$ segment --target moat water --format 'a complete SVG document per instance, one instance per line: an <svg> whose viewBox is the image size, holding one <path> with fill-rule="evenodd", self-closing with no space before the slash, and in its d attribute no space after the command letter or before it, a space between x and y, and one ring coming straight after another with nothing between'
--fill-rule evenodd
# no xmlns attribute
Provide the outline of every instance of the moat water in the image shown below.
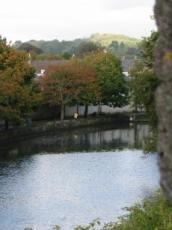
<svg viewBox="0 0 172 230"><path fill-rule="evenodd" d="M130 206L150 195L159 188L159 183L158 156L155 154L143 154L142 145L149 134L149 127L146 125L139 125L132 127L114 128L112 127L90 128L68 132L61 134L50 134L14 144L0 149L1 155L10 155L8 157L0 159L0 229L5 230L23 230L26 226L37 230L50 230L56 225L60 225L63 230L71 230L78 224L85 225L95 218L99 217L102 223L114 221L125 212L122 208Z"/></svg>

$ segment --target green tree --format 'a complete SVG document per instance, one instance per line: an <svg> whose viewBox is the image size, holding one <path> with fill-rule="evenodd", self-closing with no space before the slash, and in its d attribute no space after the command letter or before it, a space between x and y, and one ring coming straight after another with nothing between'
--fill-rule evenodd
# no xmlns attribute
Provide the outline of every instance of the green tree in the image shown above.
<svg viewBox="0 0 172 230"><path fill-rule="evenodd" d="M65 52L62 54L62 58L67 59L65 60L69 60L72 56L69 52Z"/></svg>
<svg viewBox="0 0 172 230"><path fill-rule="evenodd" d="M139 59L143 64L143 66L148 68L153 69L154 65L155 57L155 49L156 41L158 40L159 34L158 32L152 32L150 36L145 38L140 42L139 47Z"/></svg>
<svg viewBox="0 0 172 230"><path fill-rule="evenodd" d="M145 108L149 116L151 124L155 127L156 127L157 122L157 118L155 108L155 103L154 96L156 88L159 82L154 72L153 66L154 60L154 50L156 42L158 38L158 34L157 32L153 32L150 37L146 38L143 39L139 46L139 55L138 59L133 67L130 71L130 75L132 76L132 79L130 83L131 89L131 96L132 100L134 103L135 107L142 106Z"/></svg>
<svg viewBox="0 0 172 230"><path fill-rule="evenodd" d="M119 48L119 43L116 41L112 41L112 43L107 47L109 48L107 48L109 52L114 54L118 54Z"/></svg>
<svg viewBox="0 0 172 230"><path fill-rule="evenodd" d="M122 71L122 68L120 60L115 56L113 54L101 52L97 52L86 56L84 60L85 62L90 64L95 70L97 74L97 83L100 88L101 96L101 103L105 104L106 105L117 107L121 107L127 104L128 102L128 88L127 83L124 78Z"/></svg>
<svg viewBox="0 0 172 230"><path fill-rule="evenodd" d="M78 56L82 56L86 54L101 50L102 48L100 46L93 42L89 41L85 41L81 43L78 48L77 52L76 52Z"/></svg>
<svg viewBox="0 0 172 230"><path fill-rule="evenodd" d="M44 52L39 48L37 47L32 45L29 43L23 43L16 49L23 51L36 54L41 54Z"/></svg>

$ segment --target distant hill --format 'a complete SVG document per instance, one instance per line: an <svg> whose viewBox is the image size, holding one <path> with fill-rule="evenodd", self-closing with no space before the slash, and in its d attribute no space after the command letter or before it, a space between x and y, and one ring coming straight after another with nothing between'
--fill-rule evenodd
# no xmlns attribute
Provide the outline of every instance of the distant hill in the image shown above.
<svg viewBox="0 0 172 230"><path fill-rule="evenodd" d="M132 58L136 55L137 51L137 44L141 41L138 39L129 37L124 35L108 34L97 34L99 33L91 35L89 38L83 39L76 39L72 41L62 41L56 40L58 39L48 41L42 40L31 40L25 43L28 45L29 44L34 47L36 47L41 50L45 54L65 55L69 54L70 55L77 54L79 49L83 43L89 42L93 42L97 45L106 48L107 51L115 54L120 57L127 56L131 57ZM25 44L20 41L16 41L13 45L13 47L17 48L22 47L22 44Z"/></svg>
<svg viewBox="0 0 172 230"><path fill-rule="evenodd" d="M136 47L137 45L140 41L139 39L134 38L124 35L108 34L101 34L98 33L91 35L92 36L88 39L91 40L93 42L97 43L103 46L108 47L111 43L115 41L119 43L123 43L129 47Z"/></svg>

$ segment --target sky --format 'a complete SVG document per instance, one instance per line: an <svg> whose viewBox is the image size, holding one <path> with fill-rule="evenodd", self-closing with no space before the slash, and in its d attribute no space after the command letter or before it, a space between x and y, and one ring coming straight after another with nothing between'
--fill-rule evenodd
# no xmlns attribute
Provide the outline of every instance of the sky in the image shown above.
<svg viewBox="0 0 172 230"><path fill-rule="evenodd" d="M72 40L76 38L85 38L94 33L100 33L123 34L133 37L139 38L149 36L151 31L156 29L155 22L151 18L153 11L154 0L26 0L6 0L1 2L0 13L0 20L1 24L0 31L0 35L7 38L8 41L13 41L17 40L26 41L31 39L42 40L50 40L54 39L63 40Z"/></svg>

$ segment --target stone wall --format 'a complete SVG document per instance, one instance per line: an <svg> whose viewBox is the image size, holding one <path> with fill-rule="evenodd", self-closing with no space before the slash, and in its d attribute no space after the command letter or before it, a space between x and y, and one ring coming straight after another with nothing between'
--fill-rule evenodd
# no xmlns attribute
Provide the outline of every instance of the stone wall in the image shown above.
<svg viewBox="0 0 172 230"><path fill-rule="evenodd" d="M157 45L156 50L156 61L155 65L156 73L160 81L160 84L157 90L156 95L156 106L159 122L159 128L158 126L159 131L158 148L161 156L160 160L161 180L161 184L163 188L168 199L172 202L172 0L156 0L155 11L155 15L160 35Z"/></svg>
<svg viewBox="0 0 172 230"><path fill-rule="evenodd" d="M81 118L77 120L72 119L70 120L65 120L62 122L58 120L59 121L49 121L39 122L33 123L32 127L20 127L15 129L2 132L0 132L0 144L4 144L12 142L14 142L17 140L25 140L26 138L30 138L38 136L47 132L60 132L60 133L66 130L69 130L77 128L93 126L98 126L106 124L119 125L117 124L123 125L121 124L129 123L129 114L115 114L117 115L109 116L95 117L91 117L87 119Z"/></svg>

